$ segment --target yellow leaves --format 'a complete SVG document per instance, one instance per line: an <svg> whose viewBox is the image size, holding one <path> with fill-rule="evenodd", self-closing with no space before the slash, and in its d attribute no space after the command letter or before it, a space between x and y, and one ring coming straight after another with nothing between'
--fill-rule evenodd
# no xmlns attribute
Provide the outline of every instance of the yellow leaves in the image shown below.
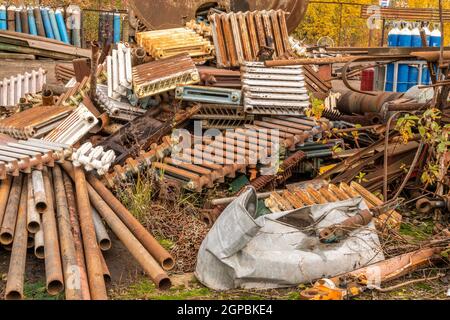
<svg viewBox="0 0 450 320"><path fill-rule="evenodd" d="M359 172L357 176L355 178L356 181L360 184L364 182L365 182L369 181L364 177L368 174L367 173L361 172Z"/></svg>

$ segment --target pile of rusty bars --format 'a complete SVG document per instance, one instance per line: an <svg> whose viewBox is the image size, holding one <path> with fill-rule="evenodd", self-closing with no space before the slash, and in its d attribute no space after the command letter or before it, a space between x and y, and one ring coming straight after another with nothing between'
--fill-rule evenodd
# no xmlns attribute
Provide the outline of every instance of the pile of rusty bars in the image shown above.
<svg viewBox="0 0 450 320"><path fill-rule="evenodd" d="M45 260L46 288L49 295L56 295L64 291L66 299L107 299L105 283L111 277L102 252L111 249L111 242L103 221L108 225L159 288L166 289L172 285L166 271L174 267L174 260L169 254L94 175L85 176L83 168L72 166L68 161L52 168L46 168L3 180L0 185L0 242L5 249L11 251L10 269L7 276L6 299L23 299L23 292L27 250L33 248L36 258Z"/></svg>

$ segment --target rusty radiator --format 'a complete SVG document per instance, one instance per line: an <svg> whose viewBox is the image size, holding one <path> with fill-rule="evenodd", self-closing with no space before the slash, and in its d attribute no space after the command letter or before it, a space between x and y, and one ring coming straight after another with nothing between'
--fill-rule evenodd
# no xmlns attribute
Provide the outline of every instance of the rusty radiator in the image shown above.
<svg viewBox="0 0 450 320"><path fill-rule="evenodd" d="M188 85L197 83L201 80L197 69L193 61L188 54L181 54L176 56L140 65L133 68L133 85L134 91L138 98L144 98L175 89L177 85Z"/></svg>
<svg viewBox="0 0 450 320"><path fill-rule="evenodd" d="M289 52L290 48L289 38L286 23L286 13L282 10L272 10L268 11L261 11L213 14L209 16L209 20L212 26L213 39L216 53L217 65L222 68L231 67L239 67L244 61L258 61L260 50L268 47L274 49L274 54L275 58L284 56Z"/></svg>
<svg viewBox="0 0 450 320"><path fill-rule="evenodd" d="M41 68L39 70L35 70L7 78L4 78L0 83L0 104L3 106L14 106L19 103L20 98L24 97L26 93L27 94L33 94L42 90L43 85L46 83L46 71Z"/></svg>
<svg viewBox="0 0 450 320"><path fill-rule="evenodd" d="M22 172L30 173L32 169L42 170L43 166L53 167L55 162L63 162L71 157L73 151L71 147L67 145L59 144L35 139L21 140L16 140L9 137L0 135L0 180L6 179L7 175L18 176Z"/></svg>
<svg viewBox="0 0 450 320"><path fill-rule="evenodd" d="M99 121L89 110L85 105L81 103L80 105L53 130L42 140L53 142L62 143L68 145L73 145L82 139Z"/></svg>
<svg viewBox="0 0 450 320"><path fill-rule="evenodd" d="M231 128L237 128L242 127L247 124L253 124L254 116L246 114L242 106L229 105L217 104L202 104L200 111L191 118L194 120L202 120L202 127L205 129L209 129L213 128L221 130Z"/></svg>
<svg viewBox="0 0 450 320"><path fill-rule="evenodd" d="M213 59L213 53L214 47L209 40L190 28L171 28L173 29L157 30L137 33L136 35L137 43L147 51L149 55L156 59L161 59L171 57L183 53L188 53L191 58L200 62L207 60Z"/></svg>
<svg viewBox="0 0 450 320"><path fill-rule="evenodd" d="M273 212L277 212L291 210L317 204L323 204L346 200L356 197L362 197L370 208L376 207L382 204L382 200L379 199L369 191L357 183L353 182L351 184L341 183L339 185L331 184L318 186L313 184L304 184L300 186L292 185L281 194L276 192L272 193L270 197L265 200L266 206ZM397 212L393 210L382 214L375 220L377 226L382 226L385 222L392 228L398 228L403 217Z"/></svg>
<svg viewBox="0 0 450 320"><path fill-rule="evenodd" d="M305 109L310 105L308 93L305 84L305 78L303 74L303 70L301 66L278 67L265 67L264 63L260 62L245 62L241 68L242 80L244 96L244 108L247 113L256 114L283 115L302 115Z"/></svg>
<svg viewBox="0 0 450 320"><path fill-rule="evenodd" d="M208 86L225 88L234 89L241 89L242 86L241 81L241 75L239 71L230 70L213 68L213 67L202 66L198 66L197 68L199 72L201 81L201 85Z"/></svg>
<svg viewBox="0 0 450 320"><path fill-rule="evenodd" d="M15 114L7 119L0 120L0 133L8 134L12 137L22 139L33 137L42 137L46 134L51 131L72 112L73 108L58 106L38 106Z"/></svg>
<svg viewBox="0 0 450 320"><path fill-rule="evenodd" d="M303 144L307 141L318 135L320 135L325 131L333 129L333 123L325 119L318 121L312 118L304 118L284 116L279 116L277 117L264 117L260 120L255 120L253 125L245 125L246 129L263 130L273 129L279 131L279 135L282 140L282 145L287 149L295 149L296 146Z"/></svg>

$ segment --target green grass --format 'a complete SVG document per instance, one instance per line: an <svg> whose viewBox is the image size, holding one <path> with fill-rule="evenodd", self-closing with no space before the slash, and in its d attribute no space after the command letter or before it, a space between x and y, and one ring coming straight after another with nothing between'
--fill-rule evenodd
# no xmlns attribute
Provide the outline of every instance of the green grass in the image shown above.
<svg viewBox="0 0 450 320"><path fill-rule="evenodd" d="M430 221L424 221L417 225L414 225L410 223L402 223L400 227L400 233L405 236L408 236L416 240L424 240L429 239L431 235L432 237L433 231L433 223Z"/></svg>
<svg viewBox="0 0 450 320"><path fill-rule="evenodd" d="M166 291L162 291L158 290L152 282L148 279L142 279L133 284L127 289L125 293L120 295L119 299L136 300L136 299L143 300L180 300L207 299L212 296L211 290L205 287L188 289L185 289L184 286L176 287L170 289Z"/></svg>
<svg viewBox="0 0 450 320"><path fill-rule="evenodd" d="M32 300L61 300L65 297L63 293L61 293L55 296L52 296L48 294L46 289L46 285L44 281L39 281L37 282L32 283L28 282L25 282L24 287L24 293L25 299Z"/></svg>

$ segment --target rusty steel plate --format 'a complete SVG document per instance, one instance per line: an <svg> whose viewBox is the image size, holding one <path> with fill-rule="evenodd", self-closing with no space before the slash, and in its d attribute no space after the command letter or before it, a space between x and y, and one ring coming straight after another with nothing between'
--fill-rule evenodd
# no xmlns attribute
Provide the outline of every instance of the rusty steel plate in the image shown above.
<svg viewBox="0 0 450 320"><path fill-rule="evenodd" d="M135 0L130 0L129 5L135 12L138 17L147 28L151 30L172 28L182 26L188 21L195 18L197 11L201 6L213 2L205 0L153 0L149 1ZM245 11L280 9L290 13L287 17L287 25L289 32L292 32L299 24L303 18L307 8L309 0L227 0L223 1L215 1L222 7L229 8L232 12Z"/></svg>

